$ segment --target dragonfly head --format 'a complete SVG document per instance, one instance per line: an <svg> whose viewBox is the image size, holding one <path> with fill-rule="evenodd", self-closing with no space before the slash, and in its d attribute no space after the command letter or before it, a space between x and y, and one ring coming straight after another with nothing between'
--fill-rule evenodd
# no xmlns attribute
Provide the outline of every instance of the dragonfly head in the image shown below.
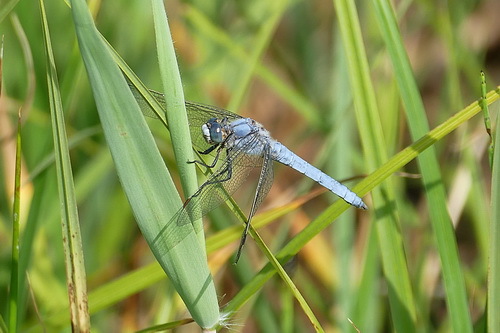
<svg viewBox="0 0 500 333"><path fill-rule="evenodd" d="M210 118L208 122L202 125L202 129L203 135L207 143L211 144L215 144L222 143L226 136L222 126L219 121L215 118Z"/></svg>

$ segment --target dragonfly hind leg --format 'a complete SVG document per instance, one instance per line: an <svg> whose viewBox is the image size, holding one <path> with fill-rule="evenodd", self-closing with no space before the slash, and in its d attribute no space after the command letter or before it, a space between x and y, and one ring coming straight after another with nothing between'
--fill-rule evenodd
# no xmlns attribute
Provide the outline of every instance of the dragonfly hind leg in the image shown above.
<svg viewBox="0 0 500 333"><path fill-rule="evenodd" d="M238 262L241 255L242 250L244 245L245 244L249 229L250 225L250 221L246 220L248 221L245 221L245 228L243 232L241 237L240 242L236 256L235 260L233 264L236 265Z"/></svg>
<svg viewBox="0 0 500 333"><path fill-rule="evenodd" d="M211 179L208 180L200 186L198 190L185 202L187 202L194 198L198 196L202 193L204 188L209 185L223 183L231 179L232 175L232 168L231 163L227 163L227 165L221 170L215 174L213 176ZM227 175L222 179L215 179L225 173L227 173ZM199 161L194 161L190 163L194 163ZM183 204L186 205L187 203Z"/></svg>
<svg viewBox="0 0 500 333"><path fill-rule="evenodd" d="M270 148L268 145L264 147L264 153L262 159L262 167L251 209L247 219L245 222L245 227L241 238L240 243L234 264L237 264L241 254L242 249L246 241L252 219L256 212L258 208L268 193L272 185L273 173L273 168L272 170L273 162L270 156Z"/></svg>

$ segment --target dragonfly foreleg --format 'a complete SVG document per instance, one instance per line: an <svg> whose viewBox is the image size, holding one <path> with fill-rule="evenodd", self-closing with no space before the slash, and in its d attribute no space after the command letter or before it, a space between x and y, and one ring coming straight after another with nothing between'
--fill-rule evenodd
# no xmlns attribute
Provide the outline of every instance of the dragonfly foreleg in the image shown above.
<svg viewBox="0 0 500 333"><path fill-rule="evenodd" d="M214 144L204 151L198 151L200 154L205 155L209 154L210 153L216 148L220 146L220 144Z"/></svg>
<svg viewBox="0 0 500 333"><path fill-rule="evenodd" d="M207 168L210 169L214 168L218 161L222 146L219 144L211 146L209 149L208 149L202 152L198 151L199 153L204 155L208 154L214 150L215 148L219 147L219 148L213 161L210 165L207 164L203 161L198 160L190 161L186 162L190 164L193 163L195 163Z"/></svg>

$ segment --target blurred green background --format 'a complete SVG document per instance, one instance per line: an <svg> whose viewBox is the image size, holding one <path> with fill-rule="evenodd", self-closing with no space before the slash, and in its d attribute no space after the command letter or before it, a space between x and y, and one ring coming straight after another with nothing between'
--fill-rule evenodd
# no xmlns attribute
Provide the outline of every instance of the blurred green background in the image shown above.
<svg viewBox="0 0 500 333"><path fill-rule="evenodd" d="M168 1L166 7L187 100L220 106L253 118L265 125L272 135L302 157L339 180L368 174L358 131L352 101L363 92L351 91L347 63L334 6L331 1ZM46 80L45 59L38 4L29 0L2 2L0 30L4 37L2 96L0 106L0 138L2 153L0 159L0 314L6 315L10 265L15 120L19 108L23 114L23 162L21 268L25 268L28 285L23 287L22 330L69 331L69 320L64 321L67 301L58 198ZM70 9L63 1L50 1L46 5L64 106L78 201L89 292L155 261L134 222L133 215L117 178L102 131L76 41ZM401 33L432 129L480 97L480 69L485 71L489 91L500 82L500 1L393 1ZM373 211L361 212L350 210L301 250L288 271L326 331L355 332L355 325L363 332L385 332L393 328L373 225ZM482 118L478 115L435 145L448 196L448 210L454 224L472 324L481 332L485 321L491 174L486 150L488 141ZM413 162L393 178L401 230L417 313L417 331L449 331L452 325L447 310L438 257L425 196L417 164ZM149 88L161 90L151 12L149 1L90 1L98 29ZM166 277L151 278L141 275L144 286L126 295L92 313L92 327L95 332L131 331L189 316ZM358 1L357 8L389 157L412 143L393 72L371 2ZM229 321L229 331L256 332L310 332L313 328L276 276ZM238 242L209 255L221 305L225 305L265 263L265 258L249 238L240 264L233 267L231 257ZM336 199L332 194L324 194L259 231L274 252ZM313 184L288 168L276 165L274 186L259 212L281 206L310 191ZM177 182L176 169L168 133L159 122L149 121L166 164ZM225 208L208 216L219 223L206 223L210 235L237 222ZM246 187L235 196L247 213L251 192ZM194 326L178 328L179 332L197 331ZM364 318L351 326L347 318ZM494 119L499 106L491 107ZM60 314L64 320L50 320Z"/></svg>

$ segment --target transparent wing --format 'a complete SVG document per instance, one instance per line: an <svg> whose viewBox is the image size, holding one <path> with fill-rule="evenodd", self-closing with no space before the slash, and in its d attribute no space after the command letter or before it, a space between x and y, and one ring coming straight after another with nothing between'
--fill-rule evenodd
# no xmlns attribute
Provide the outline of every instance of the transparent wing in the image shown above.
<svg viewBox="0 0 500 333"><path fill-rule="evenodd" d="M237 190L248 177L249 173L255 168L262 168L263 164L263 158L259 155L249 155L244 152L249 150L256 145L267 144L257 136L253 136L251 140L248 140L247 144L236 149L228 149L220 154L226 154L221 162L219 162L216 171L210 176L206 182L201 185L197 192L187 199L183 206L172 218L167 224L158 237L177 237L175 242L169 242L174 246L188 234L182 231L186 225L201 218L209 212L228 200L231 195ZM273 163L271 159L266 165L266 170L267 180L259 193L257 204L261 203L265 195L267 194L272 183L272 170L268 165ZM177 234L172 236L175 225L178 229Z"/></svg>
<svg viewBox="0 0 500 333"><path fill-rule="evenodd" d="M246 222L246 225L241 237L240 244L236 256L234 264L238 262L241 254L242 249L245 243L250 225L252 219L258 208L264 199L267 195L272 185L273 181L273 161L271 157L269 144L264 148L264 155L262 159L262 166L260 175L251 209Z"/></svg>
<svg viewBox="0 0 500 333"><path fill-rule="evenodd" d="M242 117L227 110L204 104L186 101L186 107L192 142L196 150L200 151L204 151L210 147L210 146L203 138L201 127L211 118L221 119L226 118L231 121ZM129 84L131 90L141 109L142 113L146 116L153 118L158 118L158 117L151 107L144 99L137 89L133 85ZM163 94L154 90L150 90L151 95L155 98L162 107L165 113L167 108Z"/></svg>
<svg viewBox="0 0 500 333"><path fill-rule="evenodd" d="M198 219L217 207L228 199L242 184L247 179L250 172L255 168L261 168L263 161L262 156L245 154L245 150L252 149L253 145L264 144L257 136L253 136L245 145L236 150L232 149L226 150L227 155L214 172L205 183L201 185L197 192L190 197L184 205L183 209L184 213L177 217L177 224L182 225Z"/></svg>
<svg viewBox="0 0 500 333"><path fill-rule="evenodd" d="M186 101L186 108L190 130L191 137L193 146L199 151L204 151L210 147L210 146L205 140L202 133L202 126L211 118L223 119L225 118L231 121L242 118L242 117L229 111L212 106Z"/></svg>
<svg viewBox="0 0 500 333"><path fill-rule="evenodd" d="M273 164L274 160L271 158L270 151L270 147L266 146L263 157L261 160L262 164L262 168L258 183L254 200L250 214L248 218L249 222L255 213L262 202L269 192L273 182L274 177L273 170Z"/></svg>
<svg viewBox="0 0 500 333"><path fill-rule="evenodd" d="M205 183L201 185L197 192L191 196L165 226L157 237L157 239L166 237L171 239L170 244L174 246L190 233L189 229L185 228L188 224L201 218L209 212L228 200L231 195L239 188L254 168L261 168L260 176L252 206L248 219L249 222L271 188L273 180L273 162L269 154L269 147L265 148L264 161L263 156L246 154L246 150L251 152L256 145L267 145L266 141L262 140L254 134L251 140L247 140L246 144L235 149L226 149L220 152L220 160L215 171ZM203 137L201 127L211 118L234 120L242 117L229 111L212 106L190 102L185 102L193 145L198 151L204 151L210 147ZM131 86L132 91L141 108L143 115L154 118L158 118L149 105L135 88ZM166 111L166 105L163 94L150 90L153 96ZM217 149L210 154L216 154ZM247 228L244 234L246 236Z"/></svg>

